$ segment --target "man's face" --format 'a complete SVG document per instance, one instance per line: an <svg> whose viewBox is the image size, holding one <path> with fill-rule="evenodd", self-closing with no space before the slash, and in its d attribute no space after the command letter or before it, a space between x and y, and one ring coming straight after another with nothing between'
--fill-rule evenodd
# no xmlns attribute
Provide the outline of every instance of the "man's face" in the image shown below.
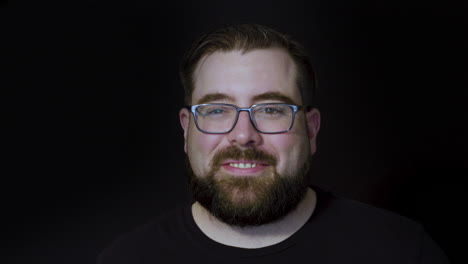
<svg viewBox="0 0 468 264"><path fill-rule="evenodd" d="M237 123L231 132L223 134L207 134L197 130L192 114L186 109L181 109L180 120L184 130L185 146L192 173L192 185L195 184L195 197L205 207L222 220L231 224L242 225L261 224L276 220L294 208L301 199L307 188L306 172L309 158L315 151L315 139L319 128L320 118L318 110L314 109L308 112L300 111L296 115L293 128L288 132L277 134L262 134L255 129L247 112L241 112ZM296 67L287 53L280 49L257 49L241 55L241 51L217 52L202 58L194 73L194 90L192 96L192 104L211 103L226 103L244 107L262 103L285 103L302 105L301 95L296 85ZM274 212L277 207L283 207L282 212ZM264 220L259 219L260 215L268 215Z"/></svg>

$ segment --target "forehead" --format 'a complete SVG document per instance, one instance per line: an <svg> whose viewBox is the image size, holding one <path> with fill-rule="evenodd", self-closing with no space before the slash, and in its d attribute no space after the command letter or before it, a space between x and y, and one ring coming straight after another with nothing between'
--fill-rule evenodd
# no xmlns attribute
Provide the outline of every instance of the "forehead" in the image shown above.
<svg viewBox="0 0 468 264"><path fill-rule="evenodd" d="M296 67L292 59L283 49L258 49L247 52L243 54L238 50L226 52L216 52L202 58L196 68L194 74L194 90L192 96L192 103L197 103L198 100L208 94L215 94L217 93L226 94L237 100L246 100L260 94L276 92L289 97L297 103L300 103L300 94L296 84Z"/></svg>

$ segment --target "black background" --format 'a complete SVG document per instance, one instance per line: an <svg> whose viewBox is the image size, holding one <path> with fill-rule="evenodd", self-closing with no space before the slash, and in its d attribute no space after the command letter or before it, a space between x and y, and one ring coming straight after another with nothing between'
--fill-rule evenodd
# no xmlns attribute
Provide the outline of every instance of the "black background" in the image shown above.
<svg viewBox="0 0 468 264"><path fill-rule="evenodd" d="M37 3L26 8L6 7L2 8L3 42L13 44L3 51L6 65L2 70L3 79L14 89L2 89L5 132L3 147L5 153L2 192L4 231L4 248L11 263L94 263L97 254L118 235L146 222L152 217L190 199L185 186L183 140L177 114L183 103L183 93L178 77L178 64L183 53L195 38L209 30L231 23L253 22L267 25L293 36L308 48L317 71L319 85L316 100L322 114L322 126L312 170L313 183L341 195L388 209L421 222L454 263L466 263L464 252L466 225L467 152L466 62L466 9L449 2L355 1L256 1L150 3L120 4L113 2L86 1L80 5L46 7Z"/></svg>

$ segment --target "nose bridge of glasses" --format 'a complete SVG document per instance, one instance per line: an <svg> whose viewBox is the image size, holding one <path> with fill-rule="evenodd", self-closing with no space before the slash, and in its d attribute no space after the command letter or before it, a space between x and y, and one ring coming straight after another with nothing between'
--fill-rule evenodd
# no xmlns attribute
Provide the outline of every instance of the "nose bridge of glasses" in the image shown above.
<svg viewBox="0 0 468 264"><path fill-rule="evenodd" d="M251 125L255 128L255 122L253 118L252 108L251 107L247 108L240 108L239 106L238 111L237 119L234 125L236 127L239 122L240 117L241 119L242 112L246 112L247 117Z"/></svg>

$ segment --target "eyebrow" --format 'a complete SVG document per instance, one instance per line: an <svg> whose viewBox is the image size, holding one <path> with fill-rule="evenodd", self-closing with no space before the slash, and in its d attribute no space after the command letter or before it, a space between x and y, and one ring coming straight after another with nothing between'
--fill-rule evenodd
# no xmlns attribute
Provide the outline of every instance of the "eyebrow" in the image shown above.
<svg viewBox="0 0 468 264"><path fill-rule="evenodd" d="M274 100L283 102L289 104L296 104L291 98L279 92L267 92L254 96L253 99L255 101L270 100ZM219 100L226 100L235 101L233 97L223 93L210 93L212 94L207 94L205 95L197 101L197 104L203 104Z"/></svg>
<svg viewBox="0 0 468 264"><path fill-rule="evenodd" d="M218 100L227 100L234 101L234 99L233 97L226 94L220 93L210 93L212 94L207 94L205 95L197 101L197 104L202 104L207 103Z"/></svg>
<svg viewBox="0 0 468 264"><path fill-rule="evenodd" d="M266 93L265 93L254 96L254 101L267 100L275 100L283 102L289 104L296 104L291 98L279 92L268 92Z"/></svg>

